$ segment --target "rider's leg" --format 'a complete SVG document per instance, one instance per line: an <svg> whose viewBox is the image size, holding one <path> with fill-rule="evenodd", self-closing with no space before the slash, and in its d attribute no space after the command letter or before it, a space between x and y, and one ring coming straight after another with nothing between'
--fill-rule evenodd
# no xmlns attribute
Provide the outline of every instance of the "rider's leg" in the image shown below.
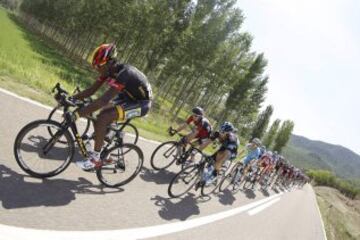
<svg viewBox="0 0 360 240"><path fill-rule="evenodd" d="M202 139L202 142L199 147L199 150L203 150L204 149L212 142L209 138L204 138L206 139Z"/></svg>
<svg viewBox="0 0 360 240"><path fill-rule="evenodd" d="M98 115L98 116L94 126L95 130L95 142L94 151L89 153L88 157L86 161L79 161L78 164L81 168L85 170L89 170L97 167L101 165L100 155L101 149L102 148L105 136L107 127L110 123L118 118L118 114L116 108L112 108L104 110Z"/></svg>
<svg viewBox="0 0 360 240"><path fill-rule="evenodd" d="M100 112L95 123L95 145L94 150L98 152L102 150L101 149L104 143L104 139L106 134L106 130L109 124L113 122L118 119L123 120L125 115L120 113L122 112L123 113L122 109L118 110L117 108L122 108L118 106L116 107L108 108Z"/></svg>
<svg viewBox="0 0 360 240"><path fill-rule="evenodd" d="M198 148L198 149L202 151L204 149L211 143L211 140L207 138L203 139L199 138L201 139L198 139L198 143L200 144ZM195 157L195 151L193 154L192 152L189 160L191 161L189 162L193 162Z"/></svg>
<svg viewBox="0 0 360 240"><path fill-rule="evenodd" d="M186 144L191 142L192 140L196 138L197 134L196 132L191 132L191 133L186 136L185 135Z"/></svg>
<svg viewBox="0 0 360 240"><path fill-rule="evenodd" d="M215 164L215 171L218 173L220 170L224 162L228 159L230 159L231 155L231 152L230 151L226 149L227 150L219 151L217 152L215 160L216 161Z"/></svg>

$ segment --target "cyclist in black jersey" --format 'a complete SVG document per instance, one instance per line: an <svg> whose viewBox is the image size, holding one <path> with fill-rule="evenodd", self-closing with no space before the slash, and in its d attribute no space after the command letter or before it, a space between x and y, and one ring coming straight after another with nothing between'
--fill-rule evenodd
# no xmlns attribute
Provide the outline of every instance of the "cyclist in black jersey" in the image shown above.
<svg viewBox="0 0 360 240"><path fill-rule="evenodd" d="M122 121L136 117L141 117L146 115L151 108L152 90L147 78L142 72L135 67L127 64L123 64L119 62L115 58L117 54L115 44L101 44L94 52L92 59L92 67L98 71L100 75L95 83L87 89L79 93L72 97L74 99L83 99L91 96L105 83L109 84L109 89L100 97L88 105L81 109L66 117L71 120L75 120L80 117L85 117L98 110L102 109L97 118L95 125L95 142L94 151L89 153L88 161L79 161L77 165L86 170L93 169L101 164L100 155L106 133L106 129L108 125L115 121ZM112 99L114 104L109 104Z"/></svg>
<svg viewBox="0 0 360 240"><path fill-rule="evenodd" d="M222 146L216 151L215 156L215 163L214 170L211 175L210 174L206 180L206 184L211 184L217 177L218 173L219 173L222 166L226 160L232 160L236 158L239 144L240 144L238 139L235 133L236 130L234 126L229 122L224 122L220 127L220 131L218 132L214 132L210 138L212 141L218 138Z"/></svg>

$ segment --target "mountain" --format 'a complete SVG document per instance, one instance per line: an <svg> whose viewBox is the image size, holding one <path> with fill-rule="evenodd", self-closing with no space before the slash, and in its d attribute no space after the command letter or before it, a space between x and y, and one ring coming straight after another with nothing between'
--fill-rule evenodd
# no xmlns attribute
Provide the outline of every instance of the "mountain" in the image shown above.
<svg viewBox="0 0 360 240"><path fill-rule="evenodd" d="M301 136L296 135L292 135L287 145L283 151L283 155L291 162L298 167L309 169L309 168L316 169L326 169L332 171L337 175L344 178L360 178L360 156L352 151L344 147L320 141L311 140Z"/></svg>

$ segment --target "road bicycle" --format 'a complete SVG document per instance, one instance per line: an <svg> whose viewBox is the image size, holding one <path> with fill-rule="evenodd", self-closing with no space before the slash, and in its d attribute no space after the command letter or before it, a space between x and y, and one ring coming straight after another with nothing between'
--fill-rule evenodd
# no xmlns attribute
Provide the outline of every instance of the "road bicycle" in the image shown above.
<svg viewBox="0 0 360 240"><path fill-rule="evenodd" d="M216 190L220 183L222 178L229 167L229 160L224 163L222 169L219 173L217 177L212 183L208 184L206 182L208 178L214 169L215 158L215 154L211 155L207 155L203 153L198 149L194 148L199 153L203 156L199 163L192 164L184 168L178 173L174 177L171 181L168 188L168 193L170 197L175 198L181 197L187 193L194 188L196 192L199 188L201 191L201 196L208 196Z"/></svg>
<svg viewBox="0 0 360 240"><path fill-rule="evenodd" d="M123 133L123 141L129 143L137 144L139 135L137 128L131 123L127 123L125 126L123 122L114 122L108 127L107 136L112 136L117 129L121 129ZM67 105L63 105L58 100L58 104L52 110L49 115L47 119L49 120L53 120L58 122L62 120L64 114L60 114L57 112L63 113L67 112L71 106ZM95 118L92 114L91 116L84 118L85 124L78 125L78 129L80 136L84 139L93 137L88 134L90 130L91 125L94 126ZM83 100L79 100L73 101L77 108L81 108L91 103L93 99L87 98ZM62 89L58 82L53 89L52 92L56 92L56 94L60 93L65 96L69 96L69 94L66 90ZM77 86L73 92L75 94L80 92L80 88ZM52 131L49 133L53 135Z"/></svg>
<svg viewBox="0 0 360 240"><path fill-rule="evenodd" d="M190 162L191 161L195 162L198 157L194 155L198 152L201 151L197 149L194 144L190 143L187 145L191 146L186 150L186 145L184 142L184 137L186 136L177 132L173 129L169 127L168 131L170 135L177 134L181 139L177 141L173 140L165 142L159 145L153 152L151 156L150 163L153 169L158 170L163 170L169 168L173 164L180 165L182 169L186 166L186 161Z"/></svg>
<svg viewBox="0 0 360 240"><path fill-rule="evenodd" d="M22 128L15 139L14 148L15 159L22 170L34 177L41 178L46 178L56 176L65 170L73 160L75 152L75 142L83 159L88 157L88 149L91 139L85 140L79 135L77 125L74 121L70 121L66 118L60 123L49 119L33 121ZM121 128L116 131L114 136L106 142L101 154L102 164L94 170L99 181L107 187L118 187L126 184L135 178L141 170L143 163L143 154L140 148L135 144L123 142L123 133ZM69 100L67 94L61 91L61 87L55 87L56 93L55 97L65 111L64 115L68 114L70 107L76 108L78 106ZM128 125L131 119L122 124L123 128Z"/></svg>
<svg viewBox="0 0 360 240"><path fill-rule="evenodd" d="M239 189L244 180L244 170L245 168L242 162L241 161L237 161L232 168L222 179L219 185L219 191L222 192L226 190L226 189L230 189L231 191L235 191Z"/></svg>

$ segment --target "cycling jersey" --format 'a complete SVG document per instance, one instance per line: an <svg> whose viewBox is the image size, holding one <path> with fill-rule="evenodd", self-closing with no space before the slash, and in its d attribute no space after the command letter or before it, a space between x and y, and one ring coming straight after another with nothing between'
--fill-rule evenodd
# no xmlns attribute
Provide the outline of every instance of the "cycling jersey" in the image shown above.
<svg viewBox="0 0 360 240"><path fill-rule="evenodd" d="M240 144L238 139L236 135L236 134L230 132L230 133L227 134L225 139L223 140L220 139L220 141L222 144L219 150L220 151L228 150L231 152L231 156L230 159L232 159L236 158L238 146Z"/></svg>
<svg viewBox="0 0 360 240"><path fill-rule="evenodd" d="M256 147L255 149L249 152L247 156L243 159L243 162L245 166L252 160L255 159L257 160L259 157L261 152L260 151L259 147Z"/></svg>
<svg viewBox="0 0 360 240"><path fill-rule="evenodd" d="M147 78L141 71L134 67L130 65L124 64L115 64L111 74L109 74L106 76L102 76L98 78L98 81L103 82L107 82L109 86L113 87L117 90L122 92L127 95L127 97L133 101L142 100L152 100L152 90Z"/></svg>
<svg viewBox="0 0 360 240"><path fill-rule="evenodd" d="M273 160L272 161L272 156L270 154L266 153L265 153L261 156L260 160L262 164L263 167L265 167L271 164Z"/></svg>
<svg viewBox="0 0 360 240"><path fill-rule="evenodd" d="M193 122L195 125L198 132L196 138L209 138L212 128L210 123L209 120L204 117L202 117L197 121L196 122L194 118L192 115L187 119L186 123L189 124Z"/></svg>

